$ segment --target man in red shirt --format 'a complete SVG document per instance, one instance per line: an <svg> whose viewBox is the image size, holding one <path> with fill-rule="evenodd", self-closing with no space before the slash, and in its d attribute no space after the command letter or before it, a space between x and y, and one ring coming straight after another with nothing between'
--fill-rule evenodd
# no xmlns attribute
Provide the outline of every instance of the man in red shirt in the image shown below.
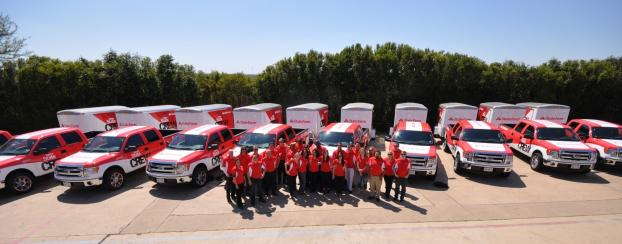
<svg viewBox="0 0 622 244"><path fill-rule="evenodd" d="M384 159L384 175L385 189L385 193L384 195L386 199L390 198L390 192L392 188L394 180L394 174L393 170L392 170L395 163L395 159L391 151L389 151L387 155L387 158Z"/></svg>
<svg viewBox="0 0 622 244"><path fill-rule="evenodd" d="M285 165L286 159L285 159L287 148L287 146L284 141L283 138L280 138L277 146L276 147L276 151L275 155L278 159L277 177L276 184L279 185L284 185L286 176L285 171Z"/></svg>
<svg viewBox="0 0 622 244"><path fill-rule="evenodd" d="M226 154L224 155L222 160L220 166L221 171L224 173L226 181L225 185L226 195L227 200L230 204L234 199L234 187L233 180L235 165L235 158L233 155L233 151L231 150Z"/></svg>
<svg viewBox="0 0 622 244"><path fill-rule="evenodd" d="M395 195L394 200L402 202L404 201L404 197L406 192L406 185L410 174L410 170L411 166L409 161L406 157L406 153L407 152L403 151L401 157L397 159L395 165L394 164L393 169L396 179L396 184ZM400 195L401 193L401 197L399 197Z"/></svg>
<svg viewBox="0 0 622 244"><path fill-rule="evenodd" d="M344 158L346 168L346 172L345 179L346 179L348 192L351 194L352 192L352 187L354 183L355 175L355 164L354 159L356 152L355 150L354 152L354 146L351 144L349 144L347 150L345 151Z"/></svg>
<svg viewBox="0 0 622 244"><path fill-rule="evenodd" d="M325 194L329 193L330 191L332 180L332 163L327 154L325 154L319 159L320 161L320 190Z"/></svg>
<svg viewBox="0 0 622 244"><path fill-rule="evenodd" d="M286 165L287 181L288 189L290 193L290 197L292 197L293 198L296 193L296 178L298 174L298 161L300 156L301 155L297 154L292 157L288 159Z"/></svg>
<svg viewBox="0 0 622 244"><path fill-rule="evenodd" d="M233 169L232 180L234 184L235 189L234 194L236 204L238 208L243 208L242 201L242 197L244 190L246 175L244 168L241 164L240 160L236 158L234 161L235 161L235 166Z"/></svg>
<svg viewBox="0 0 622 244"><path fill-rule="evenodd" d="M367 198L372 199L376 199L376 201L380 201L380 190L382 182L382 178L384 167L384 160L382 159L380 151L376 151L375 157L370 158L368 163L370 179L369 178L371 195Z"/></svg>
<svg viewBox="0 0 622 244"><path fill-rule="evenodd" d="M306 190L307 183L307 179L308 163L308 154L309 150L307 149L303 149L298 153L301 155L298 161L299 165L298 171L299 183L300 186L298 190L304 194Z"/></svg>
<svg viewBox="0 0 622 244"><path fill-rule="evenodd" d="M337 149L333 152L331 156L331 160L337 159L337 158L339 154L344 155L345 153L345 152L342 148L342 144L339 142L337 145Z"/></svg>
<svg viewBox="0 0 622 244"><path fill-rule="evenodd" d="M268 195L270 194L276 196L277 189L276 186L276 177L277 177L276 173L278 162L278 158L273 154L274 148L272 144L265 152L261 160L265 167L266 173L263 184L264 188L264 192Z"/></svg>
<svg viewBox="0 0 622 244"><path fill-rule="evenodd" d="M399 148L399 143L395 142L395 144L392 152L395 158L396 159L400 158L401 154L402 156L402 152Z"/></svg>
<svg viewBox="0 0 622 244"><path fill-rule="evenodd" d="M253 155L251 163L248 166L248 171L247 173L251 188L250 200L252 206L255 206L257 197L258 195L261 202L265 202L264 195L262 191L262 180L265 175L265 168L261 161L259 161L259 155Z"/></svg>

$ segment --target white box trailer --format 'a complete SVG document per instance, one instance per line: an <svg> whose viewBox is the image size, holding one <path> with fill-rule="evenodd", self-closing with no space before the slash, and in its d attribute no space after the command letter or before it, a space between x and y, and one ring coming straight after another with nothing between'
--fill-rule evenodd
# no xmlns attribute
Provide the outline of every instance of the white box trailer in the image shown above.
<svg viewBox="0 0 622 244"><path fill-rule="evenodd" d="M570 111L570 107L565 105L553 104L542 103L530 102L520 103L516 105L524 107L524 117L527 119L536 120L547 120L555 122L564 124L567 122Z"/></svg>
<svg viewBox="0 0 622 244"><path fill-rule="evenodd" d="M477 115L478 108L477 107L461 103L443 103L439 105L438 114L438 120L437 125L434 129L434 134L441 137L444 137L444 131L447 126L452 125L456 123L460 120L475 120Z"/></svg>
<svg viewBox="0 0 622 244"><path fill-rule="evenodd" d="M525 108L517 105L499 102L485 102L481 103L478 109L477 120L483 121L491 123L495 125L506 125L512 127L517 124L519 120L523 118L525 113Z"/></svg>
<svg viewBox="0 0 622 244"><path fill-rule="evenodd" d="M262 103L258 104L235 108L233 111L234 117L234 127L237 129L248 129L267 124L272 123L283 123L282 105L277 104L273 103Z"/></svg>
<svg viewBox="0 0 622 244"><path fill-rule="evenodd" d="M400 120L418 122L426 122L427 120L428 109L423 105L419 103L414 103L409 102L405 103L400 103L395 105L394 122L390 129L389 134L392 134L393 130L393 126L395 126Z"/></svg>
<svg viewBox="0 0 622 244"><path fill-rule="evenodd" d="M232 129L234 125L233 114L233 110L232 106L225 104L210 104L212 105L207 105L188 107L181 108L175 111L175 115L177 124L177 129L183 130L202 125L211 124L215 124L224 125Z"/></svg>
<svg viewBox="0 0 622 244"><path fill-rule="evenodd" d="M308 103L299 105L286 108L286 116L287 124L291 125L293 128L302 129L308 129L311 135L317 136L321 129L328 124L328 105L319 103Z"/></svg>
<svg viewBox="0 0 622 244"><path fill-rule="evenodd" d="M341 108L341 122L350 123L358 123L363 128L369 130L369 135L370 133L371 138L375 138L375 129L373 129L372 121L374 105L373 104L365 103L357 102L359 103L350 103L346 105Z"/></svg>
<svg viewBox="0 0 622 244"><path fill-rule="evenodd" d="M57 116L60 127L73 127L81 129L85 133L93 132L96 133L116 129L118 125L116 112L129 108L124 106L104 106L100 107L83 108L62 110L57 112Z"/></svg>
<svg viewBox="0 0 622 244"><path fill-rule="evenodd" d="M175 111L181 107L174 105L159 105L155 106L137 107L124 109L117 112L117 117L119 126L153 126L162 130L175 130L177 125L176 122Z"/></svg>

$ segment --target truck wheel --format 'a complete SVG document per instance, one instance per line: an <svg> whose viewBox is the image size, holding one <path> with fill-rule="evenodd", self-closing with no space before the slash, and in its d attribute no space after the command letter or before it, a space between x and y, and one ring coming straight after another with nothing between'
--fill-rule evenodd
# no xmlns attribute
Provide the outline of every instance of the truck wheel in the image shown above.
<svg viewBox="0 0 622 244"><path fill-rule="evenodd" d="M461 166L460 158L460 154L458 153L457 153L454 159L454 163L453 168L455 173L459 175L460 175L464 174L464 170Z"/></svg>
<svg viewBox="0 0 622 244"><path fill-rule="evenodd" d="M442 145L443 151L447 153L451 153L446 140L443 140L443 144Z"/></svg>
<svg viewBox="0 0 622 244"><path fill-rule="evenodd" d="M208 173L206 168L202 165L198 165L194 170L192 176L192 185L196 187L200 187L205 186L208 180Z"/></svg>
<svg viewBox="0 0 622 244"><path fill-rule="evenodd" d="M539 152L534 152L530 159L530 167L535 171L539 171L543 168L542 161L543 161L542 156Z"/></svg>
<svg viewBox="0 0 622 244"><path fill-rule="evenodd" d="M34 176L27 172L18 172L14 174L13 174L8 178L7 183L9 184L9 188L12 192L20 194L29 192L32 188L34 180Z"/></svg>
<svg viewBox="0 0 622 244"><path fill-rule="evenodd" d="M117 168L113 168L108 170L104 173L103 182L104 187L109 190L117 190L121 188L123 186L124 182L125 175L123 171L122 170Z"/></svg>

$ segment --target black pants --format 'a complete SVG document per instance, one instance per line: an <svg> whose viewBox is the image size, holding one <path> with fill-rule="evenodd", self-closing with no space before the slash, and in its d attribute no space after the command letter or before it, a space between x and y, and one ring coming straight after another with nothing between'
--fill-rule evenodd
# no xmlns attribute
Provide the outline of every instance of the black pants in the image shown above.
<svg viewBox="0 0 622 244"><path fill-rule="evenodd" d="M276 184L279 185L284 185L286 184L286 180L287 174L286 176L284 162L283 160L280 160L278 165L276 173L277 175L277 179Z"/></svg>
<svg viewBox="0 0 622 244"><path fill-rule="evenodd" d="M269 194L276 195L276 178L277 174L276 171L272 171L274 172L266 172L265 176L263 180L263 189L265 194Z"/></svg>
<svg viewBox="0 0 622 244"><path fill-rule="evenodd" d="M237 185L237 189L235 185L233 186L233 190L235 202L237 206L237 207L242 208L242 198L243 194L244 184L239 184L241 185Z"/></svg>
<svg viewBox="0 0 622 244"><path fill-rule="evenodd" d="M307 184L311 192L316 192L318 189L318 172L310 172L310 170L307 174Z"/></svg>
<svg viewBox="0 0 622 244"><path fill-rule="evenodd" d="M305 192L307 190L306 185L307 187L307 172L301 173L299 171L298 175L299 181L299 185L300 185L299 189L301 192Z"/></svg>
<svg viewBox="0 0 622 244"><path fill-rule="evenodd" d="M262 185L262 179L257 179L251 178L252 185L249 187L251 188L250 197L251 204L255 205L256 199L258 196L261 201L264 201Z"/></svg>
<svg viewBox="0 0 622 244"><path fill-rule="evenodd" d="M396 177L395 180L396 181L395 196L396 199L404 200L405 195L406 191L407 178L402 178ZM401 193L401 198L400 196Z"/></svg>
<svg viewBox="0 0 622 244"><path fill-rule="evenodd" d="M225 178L225 182L226 198L228 202L234 201L234 196L235 186L233 183L233 178L231 177L226 176Z"/></svg>
<svg viewBox="0 0 622 244"><path fill-rule="evenodd" d="M388 197L390 196L390 192L392 188L394 180L395 177L391 175L389 176L385 175L384 177L385 187L385 197L389 198Z"/></svg>
<svg viewBox="0 0 622 244"><path fill-rule="evenodd" d="M287 175L287 180L288 190L291 195L295 194L297 190L296 189L296 177L298 176L293 176Z"/></svg>
<svg viewBox="0 0 622 244"><path fill-rule="evenodd" d="M345 177L346 176L335 176L334 181L334 190L339 194L340 194L346 189L346 185L347 183Z"/></svg>
<svg viewBox="0 0 622 244"><path fill-rule="evenodd" d="M329 192L331 188L332 177L330 172L320 172L320 180L319 184L321 189L320 190L325 193Z"/></svg>

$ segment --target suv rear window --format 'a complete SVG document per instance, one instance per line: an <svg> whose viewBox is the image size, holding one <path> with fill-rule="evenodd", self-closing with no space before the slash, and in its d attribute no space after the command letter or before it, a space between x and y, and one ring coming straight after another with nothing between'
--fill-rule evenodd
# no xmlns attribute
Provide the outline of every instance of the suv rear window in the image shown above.
<svg viewBox="0 0 622 244"><path fill-rule="evenodd" d="M156 132L153 130L149 130L144 132L144 135L148 142L154 142L159 140L160 139Z"/></svg>
<svg viewBox="0 0 622 244"><path fill-rule="evenodd" d="M69 132L61 134L61 136L65 142L66 144L70 144L82 142L82 139L79 134L75 131L70 131L72 132Z"/></svg>

